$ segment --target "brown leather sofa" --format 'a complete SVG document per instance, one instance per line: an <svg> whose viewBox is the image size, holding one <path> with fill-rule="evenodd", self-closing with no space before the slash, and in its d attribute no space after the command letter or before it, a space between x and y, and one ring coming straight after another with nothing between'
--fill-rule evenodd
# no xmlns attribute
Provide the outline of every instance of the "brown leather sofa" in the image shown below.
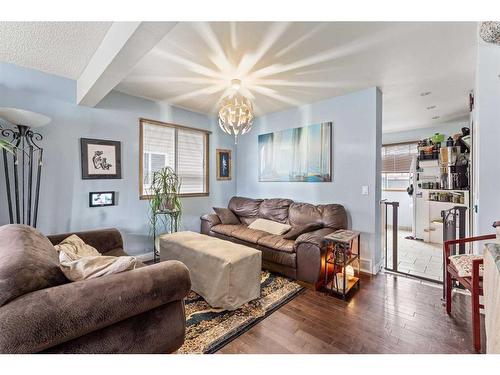
<svg viewBox="0 0 500 375"><path fill-rule="evenodd" d="M313 204L295 202L289 199L255 199L240 197L233 197L227 207L237 216L242 224L236 225L223 225L216 214L207 214L201 217L201 233L249 246L262 251L263 268L280 273L297 280L310 287L317 289L321 284L324 273L323 251L321 243L324 236L339 229L345 229L347 225L347 216L344 207L338 204L312 205ZM318 224L321 228L301 235L295 240L286 240L282 236L272 235L266 232L247 228L257 217L291 225L292 227L305 225L313 223Z"/></svg>
<svg viewBox="0 0 500 375"><path fill-rule="evenodd" d="M69 282L59 268L58 254L53 246L71 233L46 237L33 228L23 225L5 225L0 228L0 353L167 353L175 351L184 343L185 325L184 298L190 290L190 281L188 269L181 262L169 261L125 272L77 282ZM120 233L115 229L77 233L82 239L105 255L126 255Z"/></svg>

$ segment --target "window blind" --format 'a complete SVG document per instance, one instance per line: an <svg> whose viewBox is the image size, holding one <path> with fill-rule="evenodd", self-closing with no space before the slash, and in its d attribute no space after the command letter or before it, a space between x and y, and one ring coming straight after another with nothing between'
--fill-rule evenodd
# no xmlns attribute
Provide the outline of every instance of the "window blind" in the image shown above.
<svg viewBox="0 0 500 375"><path fill-rule="evenodd" d="M205 138L205 134L198 132L180 129L179 128L177 138L177 154L178 158L177 169L178 176L180 177L182 182L181 189L181 193L195 193L205 191L205 163Z"/></svg>
<svg viewBox="0 0 500 375"><path fill-rule="evenodd" d="M417 155L417 143L405 143L403 144L397 144L387 145L382 147L382 173L410 173L411 164L413 157Z"/></svg>

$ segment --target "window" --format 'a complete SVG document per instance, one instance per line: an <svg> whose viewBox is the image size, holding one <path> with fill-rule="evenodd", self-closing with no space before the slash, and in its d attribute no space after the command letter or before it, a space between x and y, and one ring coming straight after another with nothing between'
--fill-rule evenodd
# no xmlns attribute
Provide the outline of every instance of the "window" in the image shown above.
<svg viewBox="0 0 500 375"><path fill-rule="evenodd" d="M411 166L413 158L417 156L417 142L408 142L410 143L405 143L385 145L382 148L382 190L390 190L405 191L410 183L410 178Z"/></svg>
<svg viewBox="0 0 500 375"><path fill-rule="evenodd" d="M208 183L208 144L209 132L177 125L150 120L140 119L140 199L147 199L149 195L149 190L153 173L167 166L173 168L181 179L181 196L193 196L208 195L209 190Z"/></svg>

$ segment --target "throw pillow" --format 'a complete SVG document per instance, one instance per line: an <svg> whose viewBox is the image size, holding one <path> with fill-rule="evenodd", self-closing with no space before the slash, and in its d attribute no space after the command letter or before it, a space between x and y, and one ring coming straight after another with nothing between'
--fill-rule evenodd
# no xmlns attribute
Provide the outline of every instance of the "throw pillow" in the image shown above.
<svg viewBox="0 0 500 375"><path fill-rule="evenodd" d="M141 266L136 258L128 256L119 257L107 256L103 256L94 248L75 235L72 235L65 239L59 244L54 246L59 253L59 257L60 267L65 276L72 281L79 281L122 272Z"/></svg>
<svg viewBox="0 0 500 375"><path fill-rule="evenodd" d="M270 233L270 234L281 235L285 233L290 230L291 226L286 224L284 224L269 220L259 218L252 222L247 228L254 229L264 231Z"/></svg>
<svg viewBox="0 0 500 375"><path fill-rule="evenodd" d="M295 226L290 229L283 237L285 239L291 240L295 240L301 235L305 233L311 232L322 228L323 226L320 224L314 223L310 223L312 224L308 224L299 226Z"/></svg>
<svg viewBox="0 0 500 375"><path fill-rule="evenodd" d="M232 211L227 208L225 208L213 207L213 209L219 218L222 224L237 225L241 224L240 220L237 217Z"/></svg>

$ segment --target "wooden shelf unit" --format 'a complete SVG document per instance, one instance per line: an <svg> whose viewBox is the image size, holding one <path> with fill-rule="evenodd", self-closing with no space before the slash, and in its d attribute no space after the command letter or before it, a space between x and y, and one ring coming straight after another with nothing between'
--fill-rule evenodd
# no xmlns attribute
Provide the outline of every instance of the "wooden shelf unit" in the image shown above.
<svg viewBox="0 0 500 375"><path fill-rule="evenodd" d="M349 293L356 286L358 290L360 286L360 265L361 261L360 254L360 232L342 230L334 232L332 235L325 236L323 240L323 245L325 248L325 255L324 260L325 264L324 289L331 294L335 294L340 296L345 300ZM346 273L346 266L356 263L355 273L353 277L349 278ZM337 280L337 273L342 273L342 280ZM333 267L333 271L330 278L329 265ZM343 238L335 238L339 233L344 235Z"/></svg>

